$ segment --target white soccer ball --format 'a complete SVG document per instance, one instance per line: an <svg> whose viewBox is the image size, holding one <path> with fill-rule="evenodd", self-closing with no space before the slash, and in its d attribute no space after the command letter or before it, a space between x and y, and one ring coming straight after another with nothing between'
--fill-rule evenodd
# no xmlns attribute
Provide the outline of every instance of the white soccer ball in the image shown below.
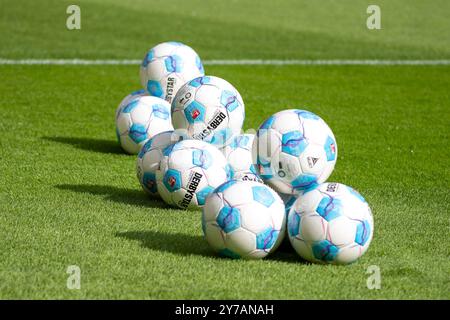
<svg viewBox="0 0 450 320"><path fill-rule="evenodd" d="M148 94L144 89L140 89L135 91L134 91L128 95L124 98L123 98L116 109L116 114L115 112L116 119L117 117L119 112L134 99L140 97L144 96L148 96Z"/></svg>
<svg viewBox="0 0 450 320"><path fill-rule="evenodd" d="M166 100L170 103L181 86L185 83L193 79L204 75L204 69L201 60L195 51L190 47L179 42L164 42L154 47L148 51L144 58L140 68L140 78L142 86L152 95Z"/></svg>
<svg viewBox="0 0 450 320"><path fill-rule="evenodd" d="M207 199L202 214L202 225L204 236L213 249L223 256L234 258L256 259L265 257L276 249L282 241L285 233L285 221L284 204L278 194L269 187L259 182L251 181L230 180L216 189Z"/></svg>
<svg viewBox="0 0 450 320"><path fill-rule="evenodd" d="M257 173L256 168L252 160L252 147L254 138L254 134L242 134L232 138L231 142L225 146L220 149L224 155L231 167L233 171L233 179L240 180L249 181L257 181L262 182Z"/></svg>
<svg viewBox="0 0 450 320"><path fill-rule="evenodd" d="M168 102L159 98L143 95L132 99L129 103L119 110L116 116L116 132L119 143L125 151L131 154L137 154L148 139L161 132L166 131L173 130L170 115L170 106Z"/></svg>
<svg viewBox="0 0 450 320"><path fill-rule="evenodd" d="M144 191L145 191L152 196L158 196L156 177L156 171L160 169L160 163L164 155L164 150L169 146L179 141L183 140L184 137L180 135L175 131L166 131L157 134L146 142L141 149L138 155L136 166L137 177Z"/></svg>
<svg viewBox="0 0 450 320"><path fill-rule="evenodd" d="M345 185L337 183L323 183L316 188L298 196L290 211L288 218L288 232L291 243L298 254L305 259L312 262L338 264L347 264L355 261L366 252L372 240L374 227L373 217L369 206L363 197L355 190Z"/></svg>
<svg viewBox="0 0 450 320"><path fill-rule="evenodd" d="M212 145L202 141L194 140L184 140L171 145L162 151L164 156L160 164L160 169L156 171L157 188L160 195L163 200L170 205L185 209L195 209L203 206L206 198L216 187L229 180L231 176L231 170L226 160L220 151Z"/></svg>
<svg viewBox="0 0 450 320"><path fill-rule="evenodd" d="M172 103L172 118L175 129L185 129L189 137L211 143L219 147L222 147L230 142L233 137L240 134L245 116L245 108L240 94L231 84L220 78L212 76L204 76L193 80L187 83L179 90Z"/></svg>
<svg viewBox="0 0 450 320"><path fill-rule="evenodd" d="M253 146L253 161L257 166L258 172L261 178L278 192L288 194L294 194L306 189L312 188L327 180L334 168L337 157L337 144L333 133L327 124L318 116L308 111L292 109L279 112L271 116L259 127Z"/></svg>

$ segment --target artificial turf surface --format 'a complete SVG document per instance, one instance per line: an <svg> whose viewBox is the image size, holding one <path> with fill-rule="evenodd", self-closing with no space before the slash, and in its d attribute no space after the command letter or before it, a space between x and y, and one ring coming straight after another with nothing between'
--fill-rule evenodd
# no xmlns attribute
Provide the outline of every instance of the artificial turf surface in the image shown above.
<svg viewBox="0 0 450 320"><path fill-rule="evenodd" d="M327 266L306 264L288 246L261 261L230 260L217 257L202 237L200 212L186 212L169 208L161 201L149 199L142 191L135 176L135 156L124 155L114 138L114 110L122 97L139 86L137 66L8 66L0 65L0 211L0 298L229 298L296 299L301 298L450 299L450 254L448 245L450 210L449 134L450 66L206 66L207 73L225 78L238 88L246 104L245 129L255 128L269 115L286 108L305 108L322 116L333 130L339 147L339 156L335 170L329 180L348 184L361 192L373 210L375 222L374 239L367 253L357 263L347 266ZM16 33L7 34L0 27L0 58L139 58L152 44L166 40L181 40L194 46L204 59L265 58L450 58L450 44L439 41L444 35L429 30L443 30L450 23L440 20L443 10L437 10L435 19L425 29L408 25L406 36L401 36L399 22L378 37L352 27L352 9L365 17L363 4L362 14L348 1L342 1L343 9L334 4L338 16L345 21L333 30L321 29L327 14L317 6L304 7L307 12L321 14L322 24L294 24L294 15L288 12L286 20L278 21L285 11L272 6L266 14L274 19L264 24L250 14L250 4L245 2L235 16L224 12L216 26L213 18L205 18L208 10L198 4L194 15L177 12L176 16L186 20L186 28L162 28L171 8L146 7L147 18L138 15L139 4L106 6L97 1L84 3L95 24L86 17L78 34L71 33L48 18L60 10L62 14L58 21L64 26L66 4L58 7L53 0L45 13L35 2L29 4L35 12L41 10L43 16L21 13L30 17L15 26ZM66 286L68 265L78 265L81 269L81 290L69 290ZM380 266L381 290L368 290L366 269L372 265ZM424 2L416 1L417 7L404 9L417 14L431 9ZM2 10L0 24L12 29L7 10ZM54 39L38 39L38 30L50 34L56 29ZM10 1L7 8L19 14L19 3ZM111 17L101 25L102 13ZM393 1L398 8L409 2ZM413 14L411 18L419 24L424 22ZM247 42L252 35L257 39L252 45ZM145 24L152 26L146 37ZM32 28L33 21L43 28ZM309 17L301 9L299 15Z"/></svg>

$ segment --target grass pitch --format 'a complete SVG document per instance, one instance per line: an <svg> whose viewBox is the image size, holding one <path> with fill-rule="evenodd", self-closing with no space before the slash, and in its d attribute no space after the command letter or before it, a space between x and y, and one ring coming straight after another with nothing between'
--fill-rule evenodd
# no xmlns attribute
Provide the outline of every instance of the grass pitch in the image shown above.
<svg viewBox="0 0 450 320"><path fill-rule="evenodd" d="M287 299L318 298L415 299L450 299L449 224L450 180L448 143L450 136L450 66L206 66L207 73L228 79L241 93L246 105L246 128L256 128L268 115L285 108L305 108L319 114L333 129L339 148L339 156L335 170L329 180L347 184L361 191L373 210L375 222L374 239L367 253L357 262L349 266L327 266L306 264L287 246L261 261L237 261L215 257L202 237L200 212L186 212L168 208L162 201L151 200L143 193L135 176L135 156L124 155L114 139L114 111L123 96L139 87L138 68L132 66L0 66L0 104L2 115L0 122L0 298L122 298ZM408 58L433 59L450 57L450 45L438 31L449 30L449 22L440 18L446 10L436 10L434 19L422 20L419 13L426 14L437 8L420 1L379 1L387 6L384 33L376 35L364 29L366 3L353 1L328 2L341 22L334 30L327 29L329 11L314 3L295 11L311 23L294 22L295 16L288 5L267 4L264 21L251 12L251 3L234 4L235 11L221 12L216 19L206 17L211 7L180 3L173 22L169 19L172 6L142 5L143 1L121 6L120 1L98 1L82 2L82 31L65 31L65 3L52 1L44 8L33 2L29 12L20 12L20 1L6 1L9 5L0 14L1 58L140 58L153 43L170 39L183 41L193 46L204 59L271 58ZM81 290L69 290L66 286L68 265L78 265L81 269ZM381 272L381 290L369 290L366 285L367 267L378 265ZM12 26L11 13L19 14L23 19ZM38 31L54 37L38 38ZM409 21L400 7L409 13Z"/></svg>

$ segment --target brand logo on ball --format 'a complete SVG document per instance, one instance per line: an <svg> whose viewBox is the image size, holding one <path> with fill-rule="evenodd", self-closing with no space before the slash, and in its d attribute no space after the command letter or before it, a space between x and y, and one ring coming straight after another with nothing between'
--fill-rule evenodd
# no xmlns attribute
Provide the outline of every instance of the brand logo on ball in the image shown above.
<svg viewBox="0 0 450 320"><path fill-rule="evenodd" d="M262 182L259 178L254 175L250 175L246 174L240 178L242 179L240 180L245 181L249 181Z"/></svg>
<svg viewBox="0 0 450 320"><path fill-rule="evenodd" d="M333 142L330 146L330 148L333 154L334 153L336 152L336 148L334 143Z"/></svg>
<svg viewBox="0 0 450 320"><path fill-rule="evenodd" d="M174 187L174 185L175 185L177 181L175 177L174 176L170 176L168 180L169 185L172 187Z"/></svg>
<svg viewBox="0 0 450 320"><path fill-rule="evenodd" d="M187 92L178 102L182 105L184 106L187 102L189 102L192 95L190 92Z"/></svg>
<svg viewBox="0 0 450 320"><path fill-rule="evenodd" d="M313 168L315 164L316 164L319 159L319 158L312 157L308 157L307 159L309 168Z"/></svg>
<svg viewBox="0 0 450 320"><path fill-rule="evenodd" d="M200 115L200 111L198 109L194 109L191 114L192 118L195 119Z"/></svg>
<svg viewBox="0 0 450 320"><path fill-rule="evenodd" d="M171 102L174 91L174 88L176 83L176 79L172 77L168 77L167 81L166 90L166 95L165 100L169 102Z"/></svg>
<svg viewBox="0 0 450 320"><path fill-rule="evenodd" d="M202 174L197 172L193 172L190 176L186 191L188 192L184 195L183 201L182 199L178 204L181 207L185 209L187 208L192 200L193 196L194 195L203 176Z"/></svg>
<svg viewBox="0 0 450 320"><path fill-rule="evenodd" d="M278 176L281 178L287 177L285 176L287 175L283 167L283 163L281 162L278 163L279 168L277 172Z"/></svg>
<svg viewBox="0 0 450 320"><path fill-rule="evenodd" d="M198 134L193 136L194 139L198 139L202 140L205 138L222 123L225 118L226 120L227 115L221 111L219 110L220 111L216 112L212 119L208 122L207 127Z"/></svg>
<svg viewBox="0 0 450 320"><path fill-rule="evenodd" d="M328 192L336 192L338 188L338 184L336 183L329 183L326 190Z"/></svg>
<svg viewBox="0 0 450 320"><path fill-rule="evenodd" d="M286 176L286 174L283 170L279 170L278 172L278 176L282 178Z"/></svg>
<svg viewBox="0 0 450 320"><path fill-rule="evenodd" d="M257 166L260 174L264 174L265 170L263 169L265 169L262 165L258 164Z"/></svg>
<svg viewBox="0 0 450 320"><path fill-rule="evenodd" d="M217 128L223 121L227 117L226 114L221 111L219 111L208 124L208 128L212 129L212 130Z"/></svg>

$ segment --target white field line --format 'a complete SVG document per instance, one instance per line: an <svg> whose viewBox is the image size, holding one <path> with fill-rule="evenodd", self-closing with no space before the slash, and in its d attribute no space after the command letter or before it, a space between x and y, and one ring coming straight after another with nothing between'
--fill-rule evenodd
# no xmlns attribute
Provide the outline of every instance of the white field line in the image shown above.
<svg viewBox="0 0 450 320"><path fill-rule="evenodd" d="M374 65L372 66L395 65L426 66L429 65L433 66L438 65L450 65L450 60L377 60L379 59L372 60L368 59L362 60L354 60L350 59L342 60L337 59L327 60L259 60L244 59L242 60L204 60L203 65L270 65L274 66L281 65ZM81 59L0 59L0 65L139 65L142 60L128 59L114 59L101 60L93 59L94 60Z"/></svg>
<svg viewBox="0 0 450 320"><path fill-rule="evenodd" d="M102 60L70 59L20 59L16 60L10 59L0 59L0 65L139 65L142 60L130 60L132 59L116 60L110 59L106 60Z"/></svg>

